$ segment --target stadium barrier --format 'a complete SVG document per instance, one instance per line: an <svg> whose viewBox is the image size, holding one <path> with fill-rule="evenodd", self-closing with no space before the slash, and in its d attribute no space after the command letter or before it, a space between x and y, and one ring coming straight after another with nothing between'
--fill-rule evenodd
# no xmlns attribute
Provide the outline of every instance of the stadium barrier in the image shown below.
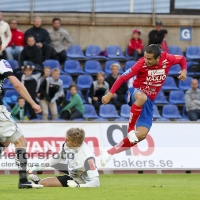
<svg viewBox="0 0 200 200"><path fill-rule="evenodd" d="M155 170L159 173L163 170L198 170L200 165L199 149L200 133L200 123L189 123L185 122L183 123L179 122L173 123L154 123L146 139L131 149L121 153L114 155L104 168L100 166L100 151L105 150L113 146L124 138L127 134L127 123L113 122L95 123L97 122L73 123L59 123L19 123L20 126L28 142L27 153L30 158L28 161L29 165L35 163L42 163L46 157L50 156L51 153L60 151L65 140L65 134L68 129L72 127L80 127L84 129L86 134L85 141L87 143L93 148L96 158L96 162L98 169L107 172L111 172L114 170ZM0 171L5 171L16 170L14 155L14 146L10 145L0 159ZM50 170L51 168L46 168Z"/></svg>

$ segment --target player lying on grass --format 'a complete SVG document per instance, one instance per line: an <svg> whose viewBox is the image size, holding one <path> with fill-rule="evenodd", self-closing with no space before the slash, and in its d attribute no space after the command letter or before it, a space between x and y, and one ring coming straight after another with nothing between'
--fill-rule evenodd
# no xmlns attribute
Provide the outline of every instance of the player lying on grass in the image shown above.
<svg viewBox="0 0 200 200"><path fill-rule="evenodd" d="M136 77L133 83L133 87L130 87L127 92L126 97L127 104L131 107L130 110L130 115L128 127L128 135L118 144L106 152L102 152L100 161L102 166L111 158L111 155L124 151L130 148L139 142L145 139L152 125L153 115L153 109L154 101L156 97L163 85L166 78L171 67L176 64L180 64L182 69L179 73L178 79L183 81L186 79L187 69L186 59L180 55L172 55L165 52L161 52L160 45L151 44L146 48L144 56L139 61L116 80L109 93L102 97L102 103L105 104L109 103L115 93L122 84L127 81L131 78L135 76Z"/></svg>
<svg viewBox="0 0 200 200"><path fill-rule="evenodd" d="M41 179L37 176L33 174L29 175L29 179L35 183L43 185L45 187L99 187L100 185L99 178L99 174L95 162L94 154L91 149L84 141L85 133L83 129L79 128L72 128L67 131L66 136L66 141L63 145L62 151L57 155L51 157L43 162L42 166L34 166L27 171L30 173L37 171L42 171L45 167L49 166L53 166L58 163L65 159L66 164L66 168L68 168L68 175L66 175Z"/></svg>
<svg viewBox="0 0 200 200"><path fill-rule="evenodd" d="M15 121L7 110L5 106L3 106L3 102L0 98L0 155L4 150L10 143L10 142L14 144L16 148L15 151L16 156L15 160L18 167L19 177L19 182L18 187L19 189L24 188L36 188L43 187L42 185L38 185L31 183L33 182L28 182L26 175L27 158L26 157L26 149L27 143L20 129ZM14 87L25 100L30 103L30 104L35 111L37 113L41 112L41 110L40 106L35 103L22 83L14 76L13 71L9 63L5 60L0 60L0 94L2 91L3 83L5 79L7 77ZM2 42L1 37L0 40L0 49L1 51Z"/></svg>

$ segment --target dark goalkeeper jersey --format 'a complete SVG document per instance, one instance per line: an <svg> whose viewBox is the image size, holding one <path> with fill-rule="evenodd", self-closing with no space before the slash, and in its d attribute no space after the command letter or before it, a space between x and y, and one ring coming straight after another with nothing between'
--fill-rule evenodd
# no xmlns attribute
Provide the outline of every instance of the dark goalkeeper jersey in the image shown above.
<svg viewBox="0 0 200 200"><path fill-rule="evenodd" d="M8 62L8 61L2 59L1 61L0 59L0 94L1 96L2 92L3 83L6 77L7 78L9 76L14 76L12 68ZM0 105L3 105L2 99L0 97Z"/></svg>

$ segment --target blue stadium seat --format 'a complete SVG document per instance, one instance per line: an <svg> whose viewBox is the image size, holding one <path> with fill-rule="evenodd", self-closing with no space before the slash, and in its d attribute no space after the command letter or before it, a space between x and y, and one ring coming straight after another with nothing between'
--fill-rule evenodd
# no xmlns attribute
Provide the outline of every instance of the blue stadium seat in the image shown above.
<svg viewBox="0 0 200 200"><path fill-rule="evenodd" d="M161 117L162 118L157 118L156 121L164 121L162 122L167 121L171 121L169 119Z"/></svg>
<svg viewBox="0 0 200 200"><path fill-rule="evenodd" d="M133 59L133 56L129 56L128 53L128 48L127 46L125 55L127 60L129 60Z"/></svg>
<svg viewBox="0 0 200 200"><path fill-rule="evenodd" d="M55 68L59 68L60 69L60 73L63 74L64 74L64 71L61 69L60 64L58 61L59 60L48 59L50 60L45 60L44 65L44 67L48 67L47 66L51 68L51 70Z"/></svg>
<svg viewBox="0 0 200 200"><path fill-rule="evenodd" d="M191 77L186 77L188 78L184 81L179 80L179 88L183 90L187 90L191 88L191 82L193 78Z"/></svg>
<svg viewBox="0 0 200 200"><path fill-rule="evenodd" d="M17 60L7 60L8 62L11 66L13 70L19 68L19 64Z"/></svg>
<svg viewBox="0 0 200 200"><path fill-rule="evenodd" d="M99 118L97 114L93 105L89 104L86 104L84 105L85 109L85 114L84 112L83 117L86 119L88 119L93 118L91 119Z"/></svg>
<svg viewBox="0 0 200 200"><path fill-rule="evenodd" d="M69 88L69 87L73 82L73 80L71 76L69 75L60 75L60 77L59 77L63 82L63 88L64 90Z"/></svg>
<svg viewBox="0 0 200 200"><path fill-rule="evenodd" d="M130 106L126 104L123 104L120 109L120 116L124 118L129 118L130 116Z"/></svg>
<svg viewBox="0 0 200 200"><path fill-rule="evenodd" d="M82 92L79 90L77 92L80 96L84 104L86 103L86 101L83 96ZM69 90L67 90L66 95L65 97L67 101L70 101L70 97L71 97Z"/></svg>
<svg viewBox="0 0 200 200"><path fill-rule="evenodd" d="M92 76L88 75L79 75L77 81L77 85L80 90L90 89L88 88L90 88L93 81L93 80Z"/></svg>
<svg viewBox="0 0 200 200"><path fill-rule="evenodd" d="M172 76L178 76L178 72L182 69L181 68L179 64L175 64L177 65L173 65L170 69L168 74Z"/></svg>
<svg viewBox="0 0 200 200"><path fill-rule="evenodd" d="M87 59L86 55L85 57L82 50L80 46L78 45L74 45L76 44L72 45L71 46L67 51L66 54L67 52L67 58L74 59Z"/></svg>
<svg viewBox="0 0 200 200"><path fill-rule="evenodd" d="M4 97L8 97L17 96L18 98L19 95L17 91L15 90L6 90L4 96Z"/></svg>
<svg viewBox="0 0 200 200"><path fill-rule="evenodd" d="M166 79L162 87L162 90L178 90L178 86L177 88L175 81L173 77L168 76L167 78L166 76Z"/></svg>
<svg viewBox="0 0 200 200"><path fill-rule="evenodd" d="M6 90L4 95L4 99L8 105L9 104L15 105L17 103L17 99L19 95L17 91L15 90Z"/></svg>
<svg viewBox="0 0 200 200"><path fill-rule="evenodd" d="M161 114L160 116L158 109L156 105L154 105L153 108L153 118L161 118Z"/></svg>
<svg viewBox="0 0 200 200"><path fill-rule="evenodd" d="M95 60L89 60L85 62L85 69L84 69L86 73L91 74L97 74L99 72L103 72L102 67L99 61Z"/></svg>
<svg viewBox="0 0 200 200"><path fill-rule="evenodd" d="M126 122L127 124L128 120L127 118L119 117L121 118L117 118L113 121L117 121Z"/></svg>
<svg viewBox="0 0 200 200"><path fill-rule="evenodd" d="M52 69L56 68L60 68L60 64L57 60L49 59L50 60L45 60L44 65L44 67L48 66L49 67Z"/></svg>
<svg viewBox="0 0 200 200"><path fill-rule="evenodd" d="M101 47L97 45L90 45L86 47L86 53L85 54L88 58L93 59L107 59L107 57L103 56L99 56L98 54L102 51Z"/></svg>
<svg viewBox="0 0 200 200"><path fill-rule="evenodd" d="M177 91L170 91L169 96L169 102L173 104L185 104L185 95L183 91L181 90Z"/></svg>
<svg viewBox="0 0 200 200"><path fill-rule="evenodd" d="M126 59L126 57L124 56L120 46L112 45L106 47L106 51L108 52L108 58L115 59ZM118 54L120 55L117 55Z"/></svg>
<svg viewBox="0 0 200 200"><path fill-rule="evenodd" d="M188 48L187 46L186 52L186 56L187 60L200 59L200 47L198 46L189 46Z"/></svg>
<svg viewBox="0 0 200 200"><path fill-rule="evenodd" d="M84 71L83 71L79 61L77 60L67 60L66 62L65 60L64 70L66 73L71 74L84 74Z"/></svg>
<svg viewBox="0 0 200 200"><path fill-rule="evenodd" d="M108 119L102 118L98 117L100 118L94 119L94 121L108 121Z"/></svg>
<svg viewBox="0 0 200 200"><path fill-rule="evenodd" d="M179 112L178 107L175 105L164 105L162 111L162 116L165 118L172 119L176 118L178 119L182 118L182 117Z"/></svg>
<svg viewBox="0 0 200 200"><path fill-rule="evenodd" d="M168 49L169 54L179 55L183 55L183 53L180 47L178 46L169 46Z"/></svg>
<svg viewBox="0 0 200 200"><path fill-rule="evenodd" d="M182 110L182 114L183 118L188 119L186 108L185 105Z"/></svg>
<svg viewBox="0 0 200 200"><path fill-rule="evenodd" d="M127 61L125 65L125 71L126 71L134 65L137 61L131 60L129 61Z"/></svg>
<svg viewBox="0 0 200 200"><path fill-rule="evenodd" d="M12 84L9 79L5 79L3 85L3 89L6 90L14 89L13 85Z"/></svg>
<svg viewBox="0 0 200 200"><path fill-rule="evenodd" d="M168 104L169 103L166 99L165 95L163 91L160 91L157 96L154 102L156 103L154 104Z"/></svg>
<svg viewBox="0 0 200 200"><path fill-rule="evenodd" d="M117 63L121 66L119 61L111 60L107 61L106 61L105 65L104 70L106 74L111 74L111 66L113 63ZM123 74L124 73L121 67L120 66L119 74Z"/></svg>
<svg viewBox="0 0 200 200"><path fill-rule="evenodd" d="M119 114L118 116L117 111L114 105L110 104L106 104L108 105L101 105L100 108L99 112L99 116L103 118L119 118Z"/></svg>

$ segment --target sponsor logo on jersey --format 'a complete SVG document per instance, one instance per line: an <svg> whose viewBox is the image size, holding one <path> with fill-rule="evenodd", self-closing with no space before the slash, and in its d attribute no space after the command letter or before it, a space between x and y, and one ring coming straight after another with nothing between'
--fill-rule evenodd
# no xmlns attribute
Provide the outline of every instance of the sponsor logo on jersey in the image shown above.
<svg viewBox="0 0 200 200"><path fill-rule="evenodd" d="M96 168L96 166L93 158L92 158L88 160L88 165L89 163L90 170L95 170Z"/></svg>
<svg viewBox="0 0 200 200"><path fill-rule="evenodd" d="M160 69L156 70L148 70L148 76L155 76L164 75L165 74L165 70L163 69Z"/></svg>
<svg viewBox="0 0 200 200"><path fill-rule="evenodd" d="M150 76L146 77L146 81L150 82L153 81L164 81L166 79L166 75L161 75L159 76Z"/></svg>
<svg viewBox="0 0 200 200"><path fill-rule="evenodd" d="M11 68L12 70L12 68L8 62L9 61L3 60L2 60L4 64L7 68Z"/></svg>

